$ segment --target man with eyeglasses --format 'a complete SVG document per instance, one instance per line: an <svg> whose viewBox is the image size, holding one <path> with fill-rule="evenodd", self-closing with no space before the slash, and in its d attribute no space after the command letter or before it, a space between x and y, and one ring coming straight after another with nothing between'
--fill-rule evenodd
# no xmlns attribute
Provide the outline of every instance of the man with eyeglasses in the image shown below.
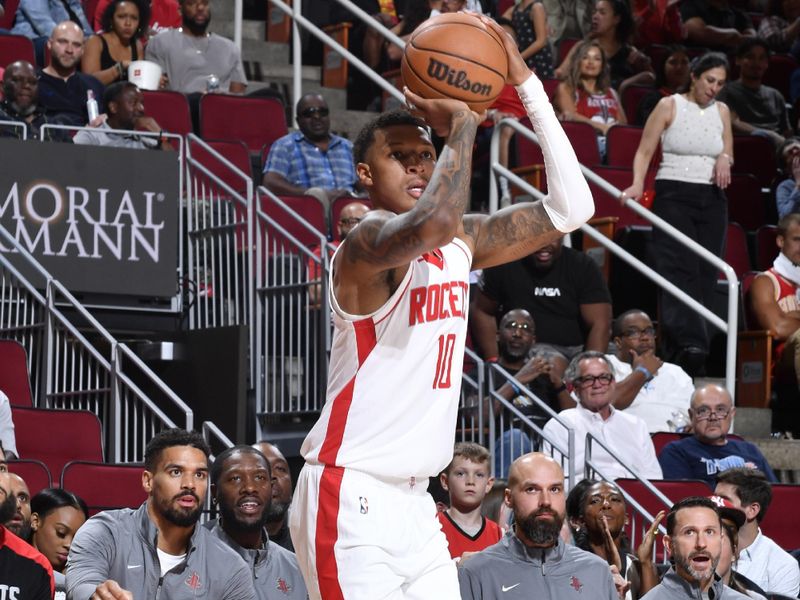
<svg viewBox="0 0 800 600"><path fill-rule="evenodd" d="M585 441L589 433L623 461L624 465L596 443L592 447L591 461L599 477L608 480L636 475L649 479L662 479L662 474L647 427L642 419L614 408L612 400L616 386L613 365L602 352L587 351L574 356L565 373L565 379L578 397L578 406L559 412L559 418L575 432L575 462L576 478L581 479L586 468ZM544 451L550 454L559 449L566 451L568 447L568 430L559 422L552 418L544 428L545 438Z"/></svg>
<svg viewBox="0 0 800 600"><path fill-rule="evenodd" d="M702 479L713 489L717 474L735 467L745 467L762 470L771 482L778 481L760 450L754 444L741 440L727 438L735 412L729 392L722 386L715 384L707 384L696 389L692 397L689 412L693 435L667 444L661 452L658 459L666 479Z"/></svg>
<svg viewBox="0 0 800 600"><path fill-rule="evenodd" d="M287 134L273 143L264 166L262 184L277 195L310 195L319 199L326 208L337 198L354 194L357 179L352 154L352 142L330 132L330 110L324 98L318 93L308 93L297 102L296 118L299 131Z"/></svg>
<svg viewBox="0 0 800 600"><path fill-rule="evenodd" d="M678 365L662 361L656 354L656 331L650 318L644 311L633 309L623 313L614 321L612 332L617 352L606 356L614 367L616 384L613 400L614 407L645 420L649 432L675 430L688 421L686 417L694 387L691 377Z"/></svg>

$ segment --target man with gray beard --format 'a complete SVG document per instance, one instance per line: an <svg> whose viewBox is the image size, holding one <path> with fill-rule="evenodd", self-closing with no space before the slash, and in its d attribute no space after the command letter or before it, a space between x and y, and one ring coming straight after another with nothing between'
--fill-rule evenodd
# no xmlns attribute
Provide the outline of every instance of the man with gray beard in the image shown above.
<svg viewBox="0 0 800 600"><path fill-rule="evenodd" d="M674 564L663 577L661 583L644 595L643 600L687 600L699 598L712 598L716 600L744 600L748 597L724 585L716 574L716 568L720 560L722 545L721 521L718 506L706 497L688 497L673 505L667 516L666 523L667 534L664 538L665 545L673 560Z"/></svg>
<svg viewBox="0 0 800 600"><path fill-rule="evenodd" d="M519 458L511 465L504 501L515 513L515 526L498 543L471 557L458 569L462 600L520 600L534 598L545 600L575 599L581 592L596 600L616 600L619 596L608 564L599 557L564 543L560 534L566 511L563 471L558 463L550 457L540 453L529 453Z"/></svg>

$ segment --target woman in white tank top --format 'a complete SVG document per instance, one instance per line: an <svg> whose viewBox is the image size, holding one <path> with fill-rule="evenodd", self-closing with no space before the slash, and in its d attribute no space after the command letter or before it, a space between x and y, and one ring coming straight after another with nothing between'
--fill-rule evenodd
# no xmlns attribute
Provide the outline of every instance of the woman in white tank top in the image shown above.
<svg viewBox="0 0 800 600"><path fill-rule="evenodd" d="M656 175L654 213L718 256L722 255L727 224L727 202L723 190L731 183L730 169L733 162L733 142L730 113L726 104L714 100L727 79L728 67L727 57L718 53L708 53L694 60L691 65L691 82L689 91L662 99L648 118L633 164L633 184L620 195L623 203L629 198L637 200L641 197L650 161L660 142L663 156ZM702 375L709 348L709 337L706 321L670 294L661 293L661 325L666 338L664 352L693 376ZM667 279L706 306L710 306L718 270L655 226L653 238L657 270Z"/></svg>

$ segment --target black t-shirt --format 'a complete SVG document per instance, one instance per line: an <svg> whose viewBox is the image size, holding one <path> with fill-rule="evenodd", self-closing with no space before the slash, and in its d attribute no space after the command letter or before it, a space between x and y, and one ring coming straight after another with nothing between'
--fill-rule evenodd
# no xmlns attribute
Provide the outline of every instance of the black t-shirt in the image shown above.
<svg viewBox="0 0 800 600"><path fill-rule="evenodd" d="M702 19L706 25L721 28L735 29L741 32L754 27L749 17L742 12L729 6L721 9L711 6L707 0L683 0L680 7L681 18L685 22L692 18L698 17Z"/></svg>
<svg viewBox="0 0 800 600"><path fill-rule="evenodd" d="M513 309L525 309L532 315L535 325L537 342L562 346L577 346L585 344L585 333L579 307L584 304L611 303L610 293L595 262L583 253L568 247L563 247L561 255L548 271L538 272L532 264L532 259L527 258L484 270L478 284L482 292L491 299L499 303L497 318Z"/></svg>
<svg viewBox="0 0 800 600"><path fill-rule="evenodd" d="M76 73L67 80L52 76L40 70L38 88L38 101L50 121L65 125L78 126L85 126L89 123L86 105L88 90L92 90L98 103L99 112L103 112L102 98L104 86L95 78L81 73Z"/></svg>
<svg viewBox="0 0 800 600"><path fill-rule="evenodd" d="M3 592L0 597L16 598L20 600L52 600L54 592L54 585L52 575L52 568L48 560L41 554L5 528L0 525L0 588Z"/></svg>

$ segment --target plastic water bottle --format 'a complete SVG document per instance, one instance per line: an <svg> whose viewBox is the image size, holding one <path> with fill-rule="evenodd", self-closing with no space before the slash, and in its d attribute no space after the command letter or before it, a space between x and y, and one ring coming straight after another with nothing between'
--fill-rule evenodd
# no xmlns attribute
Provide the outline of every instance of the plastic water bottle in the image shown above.
<svg viewBox="0 0 800 600"><path fill-rule="evenodd" d="M689 421L686 415L681 411L672 411L671 416L667 423L671 431L679 433L683 432L689 424Z"/></svg>
<svg viewBox="0 0 800 600"><path fill-rule="evenodd" d="M86 105L89 124L98 117L99 113L98 104L94 96L94 92L91 90L87 90L87 100Z"/></svg>

